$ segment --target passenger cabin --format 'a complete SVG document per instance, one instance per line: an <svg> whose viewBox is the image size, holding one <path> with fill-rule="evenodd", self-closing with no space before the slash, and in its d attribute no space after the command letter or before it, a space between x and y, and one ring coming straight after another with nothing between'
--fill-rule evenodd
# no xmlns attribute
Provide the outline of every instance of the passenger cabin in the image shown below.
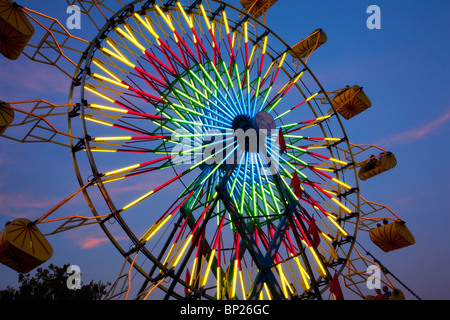
<svg viewBox="0 0 450 320"><path fill-rule="evenodd" d="M378 227L370 230L370 237L373 243L385 252L389 252L412 245L415 243L414 237L407 227L403 221L395 221L390 223L378 226Z"/></svg>
<svg viewBox="0 0 450 320"><path fill-rule="evenodd" d="M0 0L0 53L10 60L17 60L34 34L34 28L24 13L21 7L11 0Z"/></svg>
<svg viewBox="0 0 450 320"><path fill-rule="evenodd" d="M308 36L308 37L302 40L291 48L291 54L294 60L301 58L305 58L314 51L327 42L327 37L325 33L322 29L317 29Z"/></svg>
<svg viewBox="0 0 450 320"><path fill-rule="evenodd" d="M246 12L250 14L255 18L257 19L268 11L272 5L273 5L279 0L240 0L241 5L245 8Z"/></svg>
<svg viewBox="0 0 450 320"><path fill-rule="evenodd" d="M396 158L392 152L388 152L386 153L382 153L377 157L373 155L367 160L362 164L358 172L359 178L364 181L381 173L391 169L395 167L397 163Z"/></svg>
<svg viewBox="0 0 450 320"><path fill-rule="evenodd" d="M2 135L3 134L14 119L15 114L13 108L12 110L6 102L0 101L0 135Z"/></svg>
<svg viewBox="0 0 450 320"><path fill-rule="evenodd" d="M365 298L365 300L405 300L405 296L403 292L399 289L395 288L392 291L391 296L387 298L377 299L377 297L372 295L367 295Z"/></svg>
<svg viewBox="0 0 450 320"><path fill-rule="evenodd" d="M337 93L332 99L331 103L335 110L343 117L347 120L351 119L358 114L371 107L371 102L365 93L364 94L363 88L355 84L352 88L348 86L342 90Z"/></svg>
<svg viewBox="0 0 450 320"><path fill-rule="evenodd" d="M0 233L0 262L21 273L27 273L51 258L53 251L51 246L36 226L29 219L20 218L6 224L6 226Z"/></svg>

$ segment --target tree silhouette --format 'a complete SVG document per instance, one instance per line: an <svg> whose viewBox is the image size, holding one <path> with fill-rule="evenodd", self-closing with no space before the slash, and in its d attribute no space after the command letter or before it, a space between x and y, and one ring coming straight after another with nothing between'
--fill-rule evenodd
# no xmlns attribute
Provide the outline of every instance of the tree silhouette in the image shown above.
<svg viewBox="0 0 450 320"><path fill-rule="evenodd" d="M69 289L67 285L67 280L70 275L66 271L70 264L65 264L62 268L53 264L49 264L48 269L38 268L34 277L29 274L19 274L19 282L20 286L16 289L10 286L5 290L0 290L0 300L99 300L105 295L107 286L111 283L94 282L93 280L88 284L81 283L80 289Z"/></svg>

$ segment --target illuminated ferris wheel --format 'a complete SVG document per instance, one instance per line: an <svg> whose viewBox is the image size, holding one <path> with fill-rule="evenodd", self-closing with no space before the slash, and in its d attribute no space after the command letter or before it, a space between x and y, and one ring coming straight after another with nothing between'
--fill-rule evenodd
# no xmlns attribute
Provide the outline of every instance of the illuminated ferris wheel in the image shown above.
<svg viewBox="0 0 450 320"><path fill-rule="evenodd" d="M367 201L360 193L360 182L396 166L396 159L392 153L374 146L352 144L344 129L344 123L372 105L359 85L326 92L307 65L308 58L327 40L325 32L319 28L291 48L265 24L265 17L275 0L241 0L241 9L223 1L133 1L128 4L119 1L107 5L96 1L68 1L68 5L77 5L84 17L88 17L98 34L87 40L72 36L57 20L5 0L1 0L0 8L19 17L17 24L2 17L2 30L14 30L1 52L12 60L23 54L33 60L55 66L72 79L68 105L53 104L43 100L1 103L0 132L4 137L24 142L53 142L69 148L80 188L54 208L32 221L25 219L13 220L3 231L0 246L0 261L20 272L27 272L51 257L51 239L59 233L90 225L101 227L125 260L107 298L138 299L342 299L341 284L363 298L368 265L377 264L363 256L357 246L359 231L369 232L372 241L386 252L415 243L403 221L385 206ZM57 216L58 209L79 193L83 194L93 214L84 216ZM37 45L28 42L34 31L31 21L45 32ZM56 129L51 120L56 117L65 117L69 124L67 132ZM34 250L15 241L31 235ZM14 129L33 125L23 137L14 136ZM57 225L44 238L39 229L44 225ZM50 137L39 135L38 129L50 132ZM385 273L384 284L395 287Z"/></svg>

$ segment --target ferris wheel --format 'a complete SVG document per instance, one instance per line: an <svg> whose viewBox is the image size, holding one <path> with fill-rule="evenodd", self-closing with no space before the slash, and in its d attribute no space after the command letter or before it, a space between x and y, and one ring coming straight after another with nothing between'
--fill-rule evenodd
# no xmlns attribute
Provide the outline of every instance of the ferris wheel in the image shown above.
<svg viewBox="0 0 450 320"><path fill-rule="evenodd" d="M17 141L57 143L70 151L80 188L56 206L34 220L18 219L8 224L2 233L0 261L20 272L28 272L51 257L51 238L75 228L100 227L124 258L123 266L107 297L127 299L341 299L341 284L363 298L368 296L364 286L368 277L367 266L380 264L364 256L357 240L360 232L369 232L371 240L385 252L413 244L414 239L402 220L386 206L367 201L360 193L360 182L395 167L397 161L392 153L376 146L351 144L343 125L372 105L360 85L326 92L306 63L327 38L325 32L318 28L291 47L265 25L265 18L275 0L241 0L239 8L224 1L141 1L105 3L85 0L67 1L69 5L77 5L97 33L90 39L75 38L55 19L7 0L1 0L0 7L20 18L19 25L2 17L1 24L13 30L11 40L2 46L2 53L12 60L22 54L33 60L55 67L72 79L68 104L55 104L42 100L1 103L0 108L0 135ZM83 216L57 216L58 209L78 194L83 194L92 212ZM68 131L57 129L51 119L64 116L68 124ZM45 34L32 44L33 23ZM19 138L13 130L30 124L32 128ZM15 241L29 236L35 251ZM387 271L383 268L383 283L394 288ZM39 230L42 225L55 225L45 237Z"/></svg>

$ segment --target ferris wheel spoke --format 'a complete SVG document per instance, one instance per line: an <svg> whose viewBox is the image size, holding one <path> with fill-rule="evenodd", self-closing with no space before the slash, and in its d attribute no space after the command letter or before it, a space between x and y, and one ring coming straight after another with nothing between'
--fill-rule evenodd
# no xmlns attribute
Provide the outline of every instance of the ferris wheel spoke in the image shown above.
<svg viewBox="0 0 450 320"><path fill-rule="evenodd" d="M137 13L135 13L134 16L136 22L142 25L150 32L157 42L161 50L168 50L171 54L177 61L181 65L187 67L187 63L183 56L183 59L180 59L170 48L167 42L163 41L155 30L152 26L153 19L147 14L145 14L145 20ZM181 50L179 43L180 40L190 54L191 52L185 44L183 40L177 33L170 22L165 16L162 12L159 7L156 6L158 12L164 19L164 20L174 33L175 41ZM183 54L183 50L182 53Z"/></svg>
<svg viewBox="0 0 450 320"><path fill-rule="evenodd" d="M243 220L239 218L239 214L228 195L226 191L220 194L224 201L224 204L231 216L231 218L244 243L257 266L260 271L256 277L258 280L254 282L250 297L254 298L256 292L260 292L264 283L269 283L269 288L271 295L278 296L280 293L279 287L276 280L271 272L266 265L270 261L271 255L265 258L251 234L243 222ZM278 241L274 241L276 245ZM284 224L280 225L284 227Z"/></svg>
<svg viewBox="0 0 450 320"><path fill-rule="evenodd" d="M319 204L316 200L303 190L302 195L299 199L308 204L314 208L319 210L328 220L332 224L334 228L340 232L340 234L347 235L347 232L336 222L334 217ZM343 209L347 214L351 214L351 210L346 207L342 202L334 198L326 191L315 183L303 182L304 184L312 186L314 189L319 191L326 196L326 199L330 199L333 204L337 204L339 208ZM290 191L290 189L286 182L282 179L280 179L285 185L286 189ZM291 195L296 199L298 198L291 190ZM326 204L332 208L332 205Z"/></svg>
<svg viewBox="0 0 450 320"><path fill-rule="evenodd" d="M184 204L193 194L194 193L193 191L185 197L173 210L172 208L178 200L178 199L173 203L171 207L167 210L166 211L141 237L140 240L141 243L145 243L151 240L152 237L163 227Z"/></svg>
<svg viewBox="0 0 450 320"><path fill-rule="evenodd" d="M273 88L273 86L284 63L287 52L283 53L279 61L277 60L274 60L271 65L266 72L266 73L262 79L261 84L262 85L265 81L267 79L268 75L273 73L271 81L268 85L269 88ZM268 109L269 106L273 104L274 99L280 94L277 94L267 105L263 105L260 107L260 111L262 111L266 109ZM279 64L277 68L271 68L275 65L275 61ZM264 103L267 99L268 95L271 91L268 91L264 100ZM272 109L277 105L273 105ZM280 97L278 101L282 100L281 99ZM271 111L270 108L269 111Z"/></svg>
<svg viewBox="0 0 450 320"><path fill-rule="evenodd" d="M212 39L211 46L213 50L213 54L215 63L216 63L216 61L220 60L221 53L220 52L220 48L216 39L215 34L213 27L214 26L214 22L211 23L208 18L205 11L204 6L200 3L199 8L201 13L208 30Z"/></svg>
<svg viewBox="0 0 450 320"><path fill-rule="evenodd" d="M320 93L315 93L297 105L291 108L279 115L274 118L276 120L281 118L305 103L306 103L318 95ZM272 110L275 105L284 97L291 88L293 85L292 83L281 95L278 99L269 110ZM315 119L315 121L319 120L323 120L320 118L319 119ZM271 102L268 104L271 105Z"/></svg>
<svg viewBox="0 0 450 320"><path fill-rule="evenodd" d="M128 177L133 175L137 172L142 172L142 169L149 166L162 161L168 160L171 158L171 154L167 156L163 157L145 162L131 165L121 168L109 171L103 174L102 175L102 182L108 182L112 180L115 180ZM158 167L150 168L150 170L160 169L162 166Z"/></svg>
<svg viewBox="0 0 450 320"><path fill-rule="evenodd" d="M134 128L118 124L100 119L95 115L87 115L86 114L85 119L92 122L103 125L107 127L111 127L139 134L147 135L151 135L151 133L147 131Z"/></svg>
<svg viewBox="0 0 450 320"><path fill-rule="evenodd" d="M280 128L284 131L286 131L286 136L289 136L291 133L296 131L305 129L310 128L321 123L322 121L326 120L331 117L328 115L326 116L320 117L295 123L287 124L280 126ZM291 128L295 128L296 129L289 129ZM300 126L297 128L294 127Z"/></svg>
<svg viewBox="0 0 450 320"><path fill-rule="evenodd" d="M216 206L219 199L218 196L215 196L210 203L204 209L201 215L197 221L196 221L194 226L188 234L187 238L184 242L172 256L173 262L171 262L171 268L175 268L178 264L183 257L183 259L180 265L175 277L179 279L187 264L195 248L195 244L197 241L204 233L206 226L211 219L211 215ZM169 291L166 295L166 300L170 296L174 289L176 284L175 280L169 287ZM170 255L174 246L173 244L169 253ZM165 261L169 258L168 254Z"/></svg>
<svg viewBox="0 0 450 320"><path fill-rule="evenodd" d="M214 157L214 155L212 155L195 164L188 169L179 174L152 190L139 197L123 207L123 208L118 211L122 212L134 206L152 195L158 191L169 185L175 181L179 179L190 172L194 169L202 164L202 163L207 161ZM216 168L214 171L217 170L217 165Z"/></svg>

